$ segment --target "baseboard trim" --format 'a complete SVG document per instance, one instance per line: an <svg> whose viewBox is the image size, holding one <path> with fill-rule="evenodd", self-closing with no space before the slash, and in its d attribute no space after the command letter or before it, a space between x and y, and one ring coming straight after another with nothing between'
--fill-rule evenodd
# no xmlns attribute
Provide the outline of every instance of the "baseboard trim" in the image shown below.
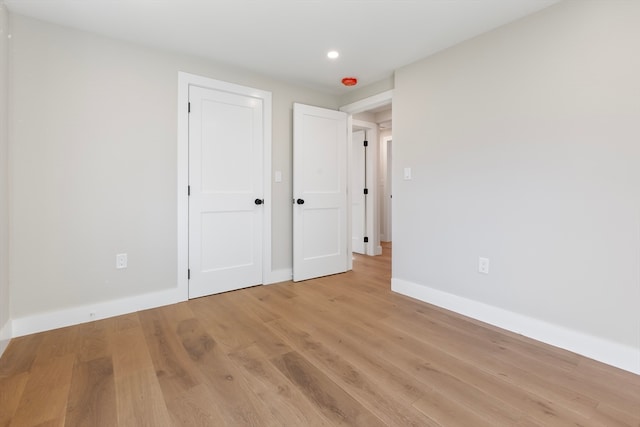
<svg viewBox="0 0 640 427"><path fill-rule="evenodd" d="M275 270L271 272L270 277L268 277L264 284L266 285L278 283L282 282L291 281L293 277L292 268L287 268L285 269Z"/></svg>
<svg viewBox="0 0 640 427"><path fill-rule="evenodd" d="M12 320L8 319L5 323L0 330L0 357L2 356L8 345L11 339L12 335Z"/></svg>
<svg viewBox="0 0 640 427"><path fill-rule="evenodd" d="M634 348L543 321L483 303L458 296L401 279L392 278L391 287L393 291L452 311L533 339L555 346L633 373L640 374L640 349Z"/></svg>
<svg viewBox="0 0 640 427"><path fill-rule="evenodd" d="M113 300L31 315L13 319L9 322L7 338L17 337L74 325L107 318L186 301L184 291L178 288ZM272 284L292 280L292 269L282 269L273 271L265 284ZM9 345L2 339L5 335L0 335L0 350L3 350L2 346ZM4 331L7 325L1 330Z"/></svg>
<svg viewBox="0 0 640 427"><path fill-rule="evenodd" d="M184 292L177 288L140 295L131 297L74 307L12 319L12 336L17 337L26 335L107 318L185 301Z"/></svg>

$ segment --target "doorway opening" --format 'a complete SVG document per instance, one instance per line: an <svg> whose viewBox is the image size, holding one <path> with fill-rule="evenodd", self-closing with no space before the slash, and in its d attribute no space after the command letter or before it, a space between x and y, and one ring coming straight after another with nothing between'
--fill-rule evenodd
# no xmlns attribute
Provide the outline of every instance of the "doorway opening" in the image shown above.
<svg viewBox="0 0 640 427"><path fill-rule="evenodd" d="M392 90L345 106L340 109L351 114L352 153L350 167L352 178L352 246L354 254L391 256L392 222ZM366 151L361 151L359 144L361 139L367 140ZM365 247L361 249L360 238Z"/></svg>

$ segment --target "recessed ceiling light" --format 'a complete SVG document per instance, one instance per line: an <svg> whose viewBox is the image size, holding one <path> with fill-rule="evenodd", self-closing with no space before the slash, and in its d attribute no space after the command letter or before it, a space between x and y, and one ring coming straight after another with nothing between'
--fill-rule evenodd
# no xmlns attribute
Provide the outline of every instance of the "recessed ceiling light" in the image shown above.
<svg viewBox="0 0 640 427"><path fill-rule="evenodd" d="M327 52L327 57L330 59L335 59L339 57L339 52L334 50Z"/></svg>

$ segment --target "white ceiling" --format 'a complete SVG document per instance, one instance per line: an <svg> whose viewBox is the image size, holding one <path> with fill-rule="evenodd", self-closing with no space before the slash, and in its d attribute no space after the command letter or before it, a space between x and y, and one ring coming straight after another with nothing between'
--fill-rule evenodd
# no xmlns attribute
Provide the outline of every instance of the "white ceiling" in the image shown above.
<svg viewBox="0 0 640 427"><path fill-rule="evenodd" d="M349 91L339 83L343 76L356 76L362 86L391 76L395 69L558 2L558 0L4 0L11 12L140 44L192 54L337 94ZM325 53L332 49L338 50L342 56L336 60L328 60Z"/></svg>

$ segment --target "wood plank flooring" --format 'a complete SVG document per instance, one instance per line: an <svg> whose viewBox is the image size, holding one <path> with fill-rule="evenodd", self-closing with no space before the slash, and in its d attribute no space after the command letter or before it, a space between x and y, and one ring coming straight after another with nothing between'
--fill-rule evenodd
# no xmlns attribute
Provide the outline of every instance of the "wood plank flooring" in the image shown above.
<svg viewBox="0 0 640 427"><path fill-rule="evenodd" d="M14 339L0 360L0 426L492 426L640 426L640 377L390 292L390 245L385 245L383 257L355 256L353 272L294 284L290 282L241 290L132 314Z"/></svg>

